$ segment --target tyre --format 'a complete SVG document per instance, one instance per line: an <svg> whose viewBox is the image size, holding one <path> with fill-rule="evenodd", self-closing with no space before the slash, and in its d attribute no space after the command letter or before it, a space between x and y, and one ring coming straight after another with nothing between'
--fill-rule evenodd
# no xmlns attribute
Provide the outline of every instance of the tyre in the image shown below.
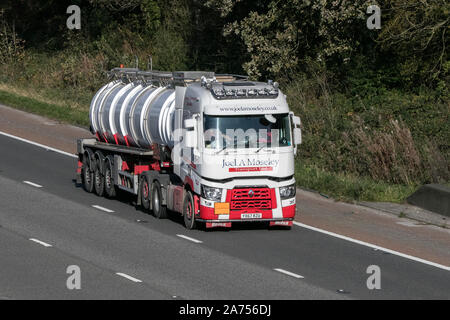
<svg viewBox="0 0 450 320"><path fill-rule="evenodd" d="M143 208L148 212L150 207L150 186L147 178L144 174L141 178L140 188L141 198L141 203Z"/></svg>
<svg viewBox="0 0 450 320"><path fill-rule="evenodd" d="M194 199L192 194L189 190L186 194L183 205L183 214L185 227L190 230L191 230L196 228L196 224L194 210L195 210Z"/></svg>
<svg viewBox="0 0 450 320"><path fill-rule="evenodd" d="M105 183L105 191L106 195L110 198L114 198L116 195L116 187L114 183L113 172L113 161L112 157L108 156L106 161L105 164L105 177L104 175Z"/></svg>
<svg viewBox="0 0 450 320"><path fill-rule="evenodd" d="M161 219L165 219L167 216L167 207L163 205L162 204L162 195L160 183L158 181L154 181L152 185L152 195L151 199L152 203L152 209L154 214L156 218Z"/></svg>
<svg viewBox="0 0 450 320"><path fill-rule="evenodd" d="M103 196L105 192L105 179L102 171L101 170L101 166L100 159L95 160L94 179L94 185L95 193L99 196Z"/></svg>
<svg viewBox="0 0 450 320"><path fill-rule="evenodd" d="M92 193L94 189L93 177L93 173L90 167L90 162L88 158L88 154L84 154L86 155L83 157L82 174L82 183L84 190L90 193Z"/></svg>

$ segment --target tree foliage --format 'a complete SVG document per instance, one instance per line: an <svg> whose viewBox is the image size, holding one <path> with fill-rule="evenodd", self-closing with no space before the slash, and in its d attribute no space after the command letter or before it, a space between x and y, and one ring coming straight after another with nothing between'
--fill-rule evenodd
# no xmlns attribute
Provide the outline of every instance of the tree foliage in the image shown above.
<svg viewBox="0 0 450 320"><path fill-rule="evenodd" d="M448 61L448 35L450 24L450 2L443 0L394 0L386 3L387 20L382 30L378 40L384 50L394 52L403 60L401 71L403 75L416 81L425 79L430 80L441 79L446 76L449 68Z"/></svg>
<svg viewBox="0 0 450 320"><path fill-rule="evenodd" d="M448 81L448 54L449 2L444 0L333 0L169 0L3 0L2 5L2 19L10 25L16 25L15 32L24 41L27 47L39 50L59 50L72 46L73 32L65 28L66 8L72 4L80 5L82 12L82 29L77 40L94 44L100 40L109 38L114 30L127 30L120 33L130 38L115 39L115 52L126 49L132 42L146 42L140 46L142 55L153 54L156 61L162 61L161 67L175 67L183 65L188 68L206 69L224 72L245 72L255 78L271 77L291 81L298 73L307 72L309 62L322 64L335 75L339 83L346 83L347 73L364 60L367 67L381 69L387 74L401 74L402 81L389 81L412 87L424 84L446 86ZM366 26L367 6L377 4L382 8L382 27L380 31L368 30Z"/></svg>
<svg viewBox="0 0 450 320"><path fill-rule="evenodd" d="M280 1L272 0L261 11L249 11L248 16L241 20L237 20L227 25L225 29L225 35L237 34L245 44L251 58L244 66L245 70L250 74L256 77L266 76L270 74L279 77L287 77L291 79L294 74L302 69L302 64L307 59L337 64L348 62L359 46L362 34L369 33L365 29L365 9L370 1L362 0L352 1L296 0ZM226 4L222 10L222 15L233 15L233 10Z"/></svg>

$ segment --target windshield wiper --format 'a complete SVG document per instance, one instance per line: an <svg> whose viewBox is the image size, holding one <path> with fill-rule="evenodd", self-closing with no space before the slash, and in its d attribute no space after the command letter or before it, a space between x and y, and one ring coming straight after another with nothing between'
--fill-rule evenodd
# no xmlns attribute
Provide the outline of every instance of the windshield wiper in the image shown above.
<svg viewBox="0 0 450 320"><path fill-rule="evenodd" d="M272 149L268 149L268 147L267 146L263 146L259 148L255 153L259 153L262 149L267 148L268 150L269 151L273 153L275 151Z"/></svg>
<svg viewBox="0 0 450 320"><path fill-rule="evenodd" d="M226 144L225 146L220 149L220 150L215 153L215 155L219 154L219 153L228 148L228 147Z"/></svg>

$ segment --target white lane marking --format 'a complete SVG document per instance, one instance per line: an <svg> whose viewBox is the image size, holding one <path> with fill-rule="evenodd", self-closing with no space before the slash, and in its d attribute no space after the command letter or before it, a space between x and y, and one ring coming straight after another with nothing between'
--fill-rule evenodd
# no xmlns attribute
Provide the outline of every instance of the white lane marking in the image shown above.
<svg viewBox="0 0 450 320"><path fill-rule="evenodd" d="M185 235L177 234L178 237L191 241L195 243L202 243L202 241L186 236Z"/></svg>
<svg viewBox="0 0 450 320"><path fill-rule="evenodd" d="M116 273L116 275L123 277L127 279L136 283L141 283L142 281L138 279L123 273Z"/></svg>
<svg viewBox="0 0 450 320"><path fill-rule="evenodd" d="M113 213L114 211L97 205L93 205L91 206L99 210L110 213Z"/></svg>
<svg viewBox="0 0 450 320"><path fill-rule="evenodd" d="M38 184L32 183L34 182L27 181L23 181L23 183L30 185L37 188L42 188L42 186Z"/></svg>
<svg viewBox="0 0 450 320"><path fill-rule="evenodd" d="M275 268L274 270L281 273L291 276L298 279L304 279L304 277L300 275L296 274L286 270L278 268Z"/></svg>
<svg viewBox="0 0 450 320"><path fill-rule="evenodd" d="M49 244L39 240L38 239L30 238L29 240L39 244L45 247L51 247L53 246Z"/></svg>
<svg viewBox="0 0 450 320"><path fill-rule="evenodd" d="M59 153L70 157L77 158L79 158L74 154L73 154L48 146L38 143L22 138L16 136L0 131L0 135L3 135L8 137L14 139L27 143L34 145L41 148Z"/></svg>
<svg viewBox="0 0 450 320"><path fill-rule="evenodd" d="M445 270L450 272L450 267L436 263L423 259L413 256L396 251L382 247L369 243L344 236L331 232L297 222L294 222L295 225L314 231L329 235L330 236L355 243L361 245L369 247L374 249L379 250L395 255L411 260L425 264Z"/></svg>

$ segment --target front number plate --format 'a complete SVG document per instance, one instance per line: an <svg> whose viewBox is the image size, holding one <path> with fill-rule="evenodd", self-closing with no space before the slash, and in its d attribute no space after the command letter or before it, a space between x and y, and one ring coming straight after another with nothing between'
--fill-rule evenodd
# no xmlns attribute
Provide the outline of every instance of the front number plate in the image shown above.
<svg viewBox="0 0 450 320"><path fill-rule="evenodd" d="M252 213L250 214L241 214L241 219L258 219L262 218L262 214L260 213Z"/></svg>

